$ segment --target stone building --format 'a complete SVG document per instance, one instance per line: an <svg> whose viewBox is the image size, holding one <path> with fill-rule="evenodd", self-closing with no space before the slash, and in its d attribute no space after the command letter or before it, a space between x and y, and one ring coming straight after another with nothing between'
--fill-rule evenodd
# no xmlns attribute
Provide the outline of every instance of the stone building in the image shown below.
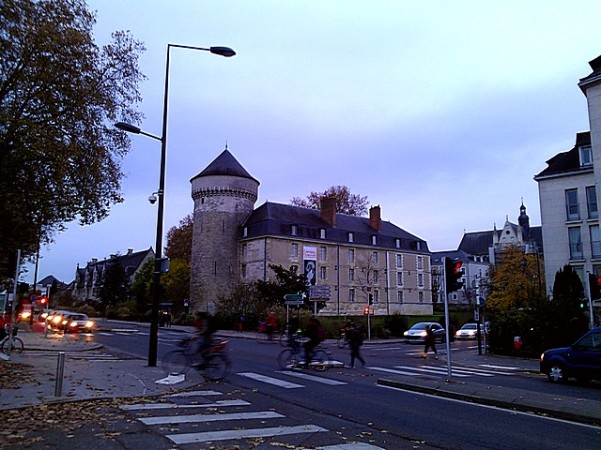
<svg viewBox="0 0 601 450"><path fill-rule="evenodd" d="M375 314L432 314L430 253L426 242L391 223L382 219L380 206L371 207L369 217L359 217L336 213L334 199L323 199L320 210L268 202L254 209L259 183L236 160L226 148L205 170L192 179L192 197L194 201L194 218L191 285L191 305L193 310L213 311L215 299L238 283L251 284L257 279L270 280L275 277L268 265L280 265L287 269L294 267L301 273L305 273L315 289L328 292L326 307L319 312L330 315L361 314L371 297Z"/></svg>

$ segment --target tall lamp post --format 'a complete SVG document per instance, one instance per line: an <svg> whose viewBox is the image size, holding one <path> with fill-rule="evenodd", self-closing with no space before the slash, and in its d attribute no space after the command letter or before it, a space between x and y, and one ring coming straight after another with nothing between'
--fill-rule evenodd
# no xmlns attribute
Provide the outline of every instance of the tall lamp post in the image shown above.
<svg viewBox="0 0 601 450"><path fill-rule="evenodd" d="M157 221L155 256L152 297L151 318L148 357L148 366L153 367L157 365L158 340L158 332L161 273L162 261L162 245L164 206L165 178L167 139L167 129L170 53L170 48L181 48L191 50L207 51L214 54L229 57L236 55L235 51L227 47L213 47L205 48L185 45L173 44L168 44L167 47L165 81L163 109L162 132L161 137L142 131L139 127L123 122L116 123L115 127L124 131L136 134L141 134L160 141L161 143L161 157L158 196Z"/></svg>

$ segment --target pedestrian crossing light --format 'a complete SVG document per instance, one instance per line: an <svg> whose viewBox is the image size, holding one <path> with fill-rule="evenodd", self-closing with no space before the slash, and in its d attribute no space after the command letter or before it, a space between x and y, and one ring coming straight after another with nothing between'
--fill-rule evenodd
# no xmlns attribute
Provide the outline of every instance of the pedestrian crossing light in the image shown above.
<svg viewBox="0 0 601 450"><path fill-rule="evenodd" d="M589 283L590 299L592 300L601 299L601 276L598 276L593 274L589 274Z"/></svg>
<svg viewBox="0 0 601 450"><path fill-rule="evenodd" d="M445 258L445 270L446 292L448 293L458 291L462 289L464 284L462 280L463 274L462 266L462 262L457 260L453 260L449 258Z"/></svg>

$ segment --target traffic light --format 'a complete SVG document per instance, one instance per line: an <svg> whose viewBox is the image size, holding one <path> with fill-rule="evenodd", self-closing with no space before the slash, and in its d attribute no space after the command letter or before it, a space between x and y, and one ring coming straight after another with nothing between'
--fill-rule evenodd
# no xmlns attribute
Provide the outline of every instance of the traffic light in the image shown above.
<svg viewBox="0 0 601 450"><path fill-rule="evenodd" d="M48 298L43 296L39 298L38 301L41 306L46 306L48 302Z"/></svg>
<svg viewBox="0 0 601 450"><path fill-rule="evenodd" d="M462 261L455 261L445 257L445 269L446 291L448 293L460 290L463 288L463 281L460 279L463 277L462 266Z"/></svg>
<svg viewBox="0 0 601 450"><path fill-rule="evenodd" d="M370 306L373 305L373 294L370 293L368 296L368 303Z"/></svg>
<svg viewBox="0 0 601 450"><path fill-rule="evenodd" d="M593 274L589 274L589 285L590 299L592 300L601 299L601 276L598 276Z"/></svg>
<svg viewBox="0 0 601 450"><path fill-rule="evenodd" d="M370 308L369 307L365 307L364 310L364 315L369 315L370 311Z"/></svg>

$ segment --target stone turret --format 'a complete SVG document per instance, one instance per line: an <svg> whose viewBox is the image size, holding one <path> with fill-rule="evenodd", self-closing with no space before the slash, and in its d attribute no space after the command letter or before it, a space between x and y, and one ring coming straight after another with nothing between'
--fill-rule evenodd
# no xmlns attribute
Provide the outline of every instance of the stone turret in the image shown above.
<svg viewBox="0 0 601 450"><path fill-rule="evenodd" d="M191 312L202 311L214 312L214 304L219 294L224 294L239 282L239 261L238 240L240 233L240 226L253 210L257 199L259 182L248 173L233 156L227 148L200 173L191 179L192 197L194 204L194 218L191 263L190 302Z"/></svg>

